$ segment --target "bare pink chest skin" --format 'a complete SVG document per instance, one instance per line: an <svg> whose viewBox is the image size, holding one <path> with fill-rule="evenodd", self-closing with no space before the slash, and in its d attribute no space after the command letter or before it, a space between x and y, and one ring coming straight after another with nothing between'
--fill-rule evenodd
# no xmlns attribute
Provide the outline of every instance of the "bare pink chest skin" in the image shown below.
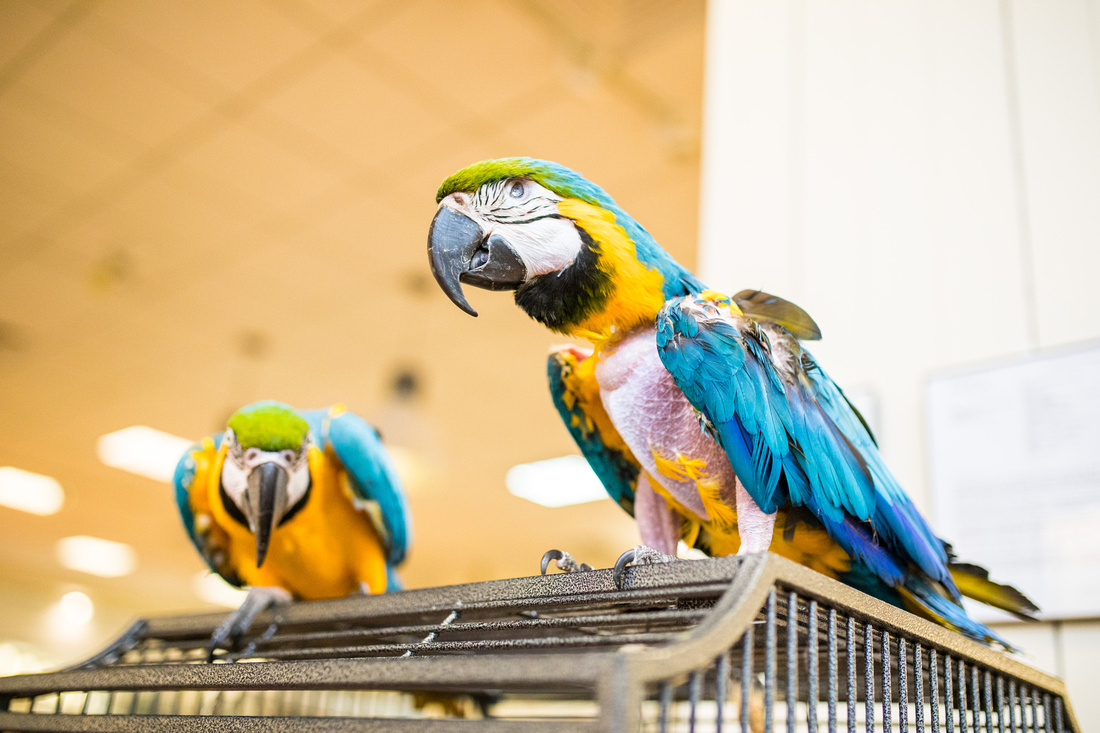
<svg viewBox="0 0 1100 733"><path fill-rule="evenodd" d="M694 410L661 361L656 344L654 328L641 328L630 333L614 346L604 350L594 371L603 404L613 424L646 471L682 504L704 519L709 519L694 481L675 479L659 472L653 454L672 461L679 455L706 461L706 479L718 481L721 493L733 503L735 478L727 457L719 445L701 430Z"/></svg>

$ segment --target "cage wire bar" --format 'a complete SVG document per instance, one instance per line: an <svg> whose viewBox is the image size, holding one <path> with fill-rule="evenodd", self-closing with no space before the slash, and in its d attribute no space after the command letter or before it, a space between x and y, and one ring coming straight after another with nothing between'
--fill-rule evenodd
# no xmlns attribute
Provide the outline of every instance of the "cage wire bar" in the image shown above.
<svg viewBox="0 0 1100 733"><path fill-rule="evenodd" d="M506 580L284 606L264 614L232 652L220 652L208 663L207 641L223 615L209 614L155 618L138 622L100 654L66 671L0 678L0 731L375 731L710 731L736 733L917 731L935 733L1081 733L1061 681L1002 654L775 555L763 554L630 567L621 590L614 587L610 569Z"/></svg>

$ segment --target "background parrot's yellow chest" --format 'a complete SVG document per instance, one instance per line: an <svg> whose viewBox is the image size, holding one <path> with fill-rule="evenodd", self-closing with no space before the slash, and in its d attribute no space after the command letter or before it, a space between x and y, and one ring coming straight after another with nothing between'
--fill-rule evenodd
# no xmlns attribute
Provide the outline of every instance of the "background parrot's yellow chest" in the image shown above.
<svg viewBox="0 0 1100 733"><path fill-rule="evenodd" d="M214 519L222 525L229 537L229 559L238 575L248 585L281 587L303 600L337 598L360 592L362 582L374 593L383 593L386 586L385 550L382 540L367 514L353 504L346 474L331 455L314 448L310 452L311 488L302 508L272 532L267 556L262 567L256 568L256 539L250 530L229 516L224 507L216 481L209 487Z"/></svg>

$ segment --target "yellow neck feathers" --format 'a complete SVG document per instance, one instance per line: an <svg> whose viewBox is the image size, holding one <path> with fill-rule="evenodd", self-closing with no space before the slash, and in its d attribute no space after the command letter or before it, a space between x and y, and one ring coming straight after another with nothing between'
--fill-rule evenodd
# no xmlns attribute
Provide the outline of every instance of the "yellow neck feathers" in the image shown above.
<svg viewBox="0 0 1100 733"><path fill-rule="evenodd" d="M652 324L664 303L663 276L655 269L649 267L637 259L634 245L624 229L616 223L613 213L576 199L564 199L558 203L559 212L576 223L593 239L598 257L597 267L607 274L612 290L603 309L572 328L569 334L590 340L597 346L642 324Z"/></svg>

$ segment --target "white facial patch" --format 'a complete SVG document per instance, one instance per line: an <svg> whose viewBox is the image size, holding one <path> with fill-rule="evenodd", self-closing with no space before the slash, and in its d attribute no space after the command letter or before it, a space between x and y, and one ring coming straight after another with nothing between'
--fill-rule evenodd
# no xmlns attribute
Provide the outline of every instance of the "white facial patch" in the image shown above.
<svg viewBox="0 0 1100 733"><path fill-rule="evenodd" d="M268 462L274 463L286 469L288 476L286 509L295 506L304 496L310 485L308 450L313 443L312 438L308 436L301 451L263 451L257 448L242 449L231 430L227 430L224 438L228 446L227 455L222 468L222 484L229 497L248 515L246 496L248 475L259 465Z"/></svg>
<svg viewBox="0 0 1100 733"><path fill-rule="evenodd" d="M310 485L310 480L308 456L308 447L311 442L307 440L303 449L296 462L291 466L287 490L288 497L286 506L288 510L296 505L305 495Z"/></svg>
<svg viewBox="0 0 1100 733"><path fill-rule="evenodd" d="M499 224L494 227L494 233L502 235L523 262L526 268L528 279L533 277L563 270L573 264L580 252L582 241L574 223L568 219L547 217L523 224Z"/></svg>
<svg viewBox="0 0 1100 733"><path fill-rule="evenodd" d="M222 467L221 482L226 493L238 507L243 509L247 506L244 497L247 487L247 470L245 469L243 452L231 429L228 429L223 439L227 446L227 455Z"/></svg>
<svg viewBox="0 0 1100 733"><path fill-rule="evenodd" d="M573 264L581 250L582 241L573 222L559 215L557 204L563 198L532 180L521 178L510 178L485 184L472 194L454 193L447 196L441 202L477 222L488 236L496 234L504 238L524 264L529 278L559 271Z"/></svg>

